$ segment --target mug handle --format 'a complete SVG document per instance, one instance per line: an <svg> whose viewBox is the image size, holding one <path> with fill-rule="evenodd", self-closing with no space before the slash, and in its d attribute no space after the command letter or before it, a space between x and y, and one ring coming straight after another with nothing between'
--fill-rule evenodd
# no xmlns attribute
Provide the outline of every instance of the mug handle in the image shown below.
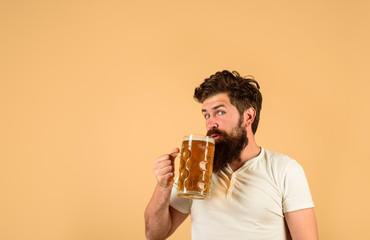
<svg viewBox="0 0 370 240"><path fill-rule="evenodd" d="M181 150L179 153L173 153L169 155L173 158L174 158L174 169L175 167L174 174L174 176L171 180L170 178L170 182L177 190L178 184L179 175L175 173L178 171L178 168L175 168L176 163L175 165L175 163L176 159L180 159L181 154Z"/></svg>

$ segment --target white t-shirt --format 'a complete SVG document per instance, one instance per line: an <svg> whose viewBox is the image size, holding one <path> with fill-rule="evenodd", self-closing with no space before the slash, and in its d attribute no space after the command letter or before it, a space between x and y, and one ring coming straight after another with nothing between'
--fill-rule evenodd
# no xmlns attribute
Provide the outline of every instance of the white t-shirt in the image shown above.
<svg viewBox="0 0 370 240"><path fill-rule="evenodd" d="M284 218L284 212L314 207L309 188L303 169L296 161L284 155L261 148L261 152L257 157L248 161L234 173L229 166L212 176L212 189L210 198L205 200L194 200L178 197L174 188L170 200L170 205L181 212L191 214L192 240L202 240L249 239L254 240L263 239L270 240L291 239Z"/></svg>

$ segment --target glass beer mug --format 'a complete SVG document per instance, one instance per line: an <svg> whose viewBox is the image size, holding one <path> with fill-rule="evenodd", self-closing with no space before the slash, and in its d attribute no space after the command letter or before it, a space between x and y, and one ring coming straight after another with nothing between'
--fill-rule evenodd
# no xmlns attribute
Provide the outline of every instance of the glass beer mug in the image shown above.
<svg viewBox="0 0 370 240"><path fill-rule="evenodd" d="M208 136L197 134L190 134L189 136L185 136L182 143L181 152L178 156L180 159L179 174L176 181L178 195L185 198L200 199L205 199L210 197L212 176L214 152L215 150L215 140Z"/></svg>

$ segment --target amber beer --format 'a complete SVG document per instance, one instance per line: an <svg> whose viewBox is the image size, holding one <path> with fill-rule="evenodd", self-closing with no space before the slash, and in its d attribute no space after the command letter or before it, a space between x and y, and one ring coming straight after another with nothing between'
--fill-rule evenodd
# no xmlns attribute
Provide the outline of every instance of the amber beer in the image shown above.
<svg viewBox="0 0 370 240"><path fill-rule="evenodd" d="M207 136L191 134L189 137L185 136L182 143L180 158L179 174L177 182L177 194L182 197L196 199L205 199L210 196L214 154L215 148L215 142L213 138Z"/></svg>

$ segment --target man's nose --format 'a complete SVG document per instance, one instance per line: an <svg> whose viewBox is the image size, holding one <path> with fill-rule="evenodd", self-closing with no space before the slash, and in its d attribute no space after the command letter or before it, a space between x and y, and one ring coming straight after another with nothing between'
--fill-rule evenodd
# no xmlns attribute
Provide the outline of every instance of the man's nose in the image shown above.
<svg viewBox="0 0 370 240"><path fill-rule="evenodd" d="M208 119L207 122L207 130L209 130L214 129L219 127L218 123L216 122L214 118L212 118L212 117Z"/></svg>

